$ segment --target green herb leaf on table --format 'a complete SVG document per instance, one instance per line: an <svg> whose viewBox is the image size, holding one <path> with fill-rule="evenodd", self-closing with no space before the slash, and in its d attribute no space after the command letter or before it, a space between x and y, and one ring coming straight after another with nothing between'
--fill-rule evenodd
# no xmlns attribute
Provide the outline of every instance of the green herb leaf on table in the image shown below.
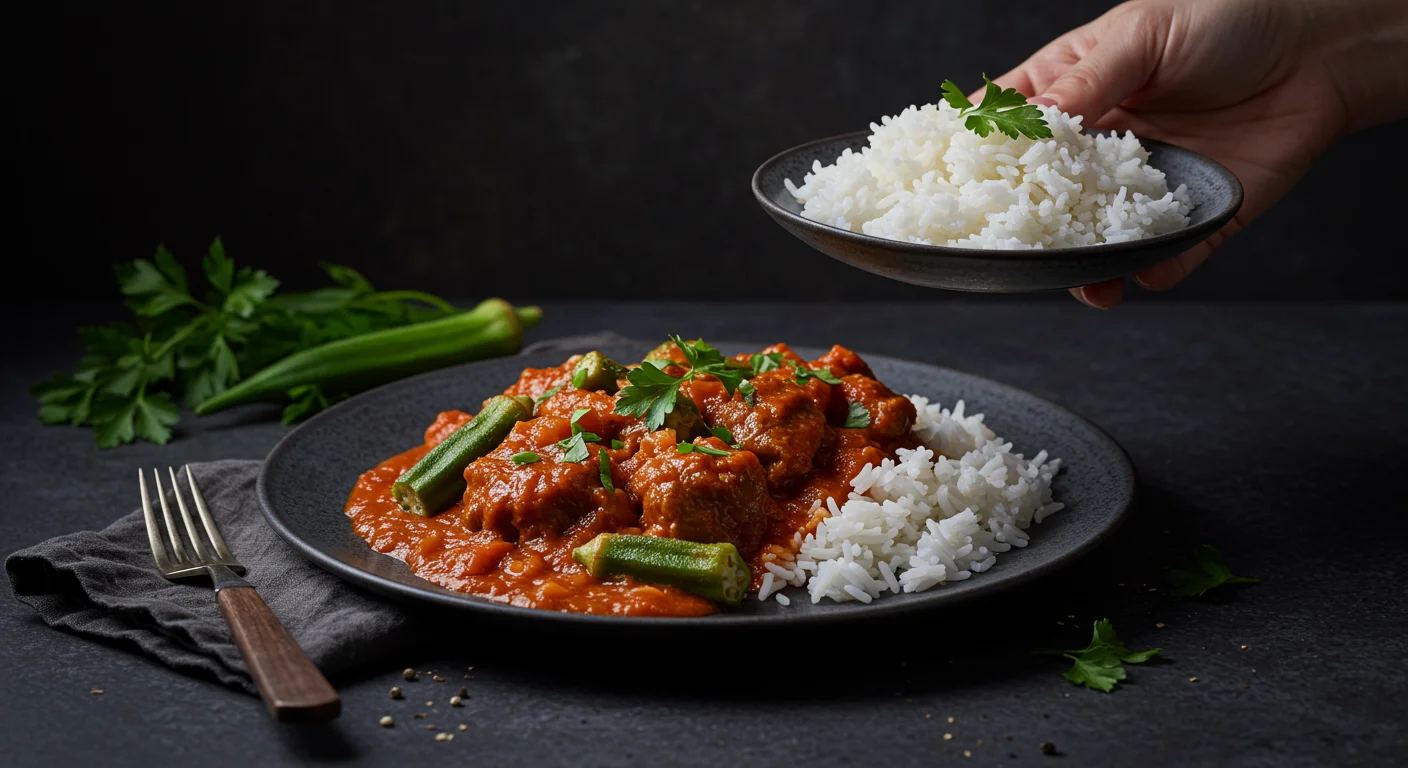
<svg viewBox="0 0 1408 768"><path fill-rule="evenodd" d="M605 450L598 451L599 463L599 478L602 485L607 491L614 493L615 489L612 479L610 458Z"/></svg>
<svg viewBox="0 0 1408 768"><path fill-rule="evenodd" d="M525 451L512 455L511 459L515 464L522 465L534 463L541 460L541 456L535 452L529 451Z"/></svg>
<svg viewBox="0 0 1408 768"><path fill-rule="evenodd" d="M160 445L169 441L171 434L170 428L179 421L179 413L168 394L163 392L148 393L142 388L133 397L105 396L100 398L94 408L93 419L100 449L131 442L136 436Z"/></svg>
<svg viewBox="0 0 1408 768"><path fill-rule="evenodd" d="M330 399L324 395L320 387L316 385L302 385L290 389L288 395L291 402L285 407L281 415L281 421L285 424L294 424L309 415L325 409L330 405Z"/></svg>
<svg viewBox="0 0 1408 768"><path fill-rule="evenodd" d="M1108 618L1095 621L1092 640L1085 649L1073 650L1047 650L1034 652L1041 655L1056 655L1072 660L1074 666L1063 675L1069 682L1107 692L1112 691L1116 684L1126 679L1127 675L1122 664L1143 664L1162 651L1158 648L1137 652L1128 649L1119 638Z"/></svg>
<svg viewBox="0 0 1408 768"><path fill-rule="evenodd" d="M120 265L115 269L120 290L127 299L128 307L140 317L154 317L180 307L199 304L189 291L185 270L164 246L159 246L152 260L137 259L129 264Z"/></svg>
<svg viewBox="0 0 1408 768"><path fill-rule="evenodd" d="M1194 549L1189 560L1178 567L1169 569L1165 573L1165 579L1172 588L1174 594L1181 597L1190 597L1201 596L1210 590L1227 584L1252 583L1260 583L1259 579L1234 576L1224 561L1220 552L1212 546L1200 545Z"/></svg>
<svg viewBox="0 0 1408 768"><path fill-rule="evenodd" d="M1002 89L984 75L985 92L981 103L975 107L958 86L949 80L945 80L941 88L944 100L959 111L960 116L966 116L965 127L981 137L987 137L995 129L1013 139L1023 136L1032 139L1049 138L1053 135L1038 106L1027 103L1026 97L1011 88Z"/></svg>
<svg viewBox="0 0 1408 768"><path fill-rule="evenodd" d="M850 403L848 410L848 414L846 419L842 426L845 428L856 429L869 427L871 423L871 418L867 409L860 403Z"/></svg>

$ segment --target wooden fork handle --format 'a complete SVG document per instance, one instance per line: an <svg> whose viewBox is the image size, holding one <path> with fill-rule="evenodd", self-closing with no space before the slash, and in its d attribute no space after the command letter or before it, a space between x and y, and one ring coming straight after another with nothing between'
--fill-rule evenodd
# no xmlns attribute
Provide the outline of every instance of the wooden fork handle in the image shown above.
<svg viewBox="0 0 1408 768"><path fill-rule="evenodd" d="M276 617L253 587L228 587L217 591L217 601L261 695L272 715L279 721L304 721L333 719L339 715L341 706L338 694Z"/></svg>

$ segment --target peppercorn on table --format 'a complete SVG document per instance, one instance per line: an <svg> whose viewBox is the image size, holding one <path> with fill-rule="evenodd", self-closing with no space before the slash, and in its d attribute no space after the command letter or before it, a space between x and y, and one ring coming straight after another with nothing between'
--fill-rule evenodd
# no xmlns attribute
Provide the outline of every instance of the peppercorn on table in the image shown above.
<svg viewBox="0 0 1408 768"><path fill-rule="evenodd" d="M1141 500L1128 525L1094 556L1040 584L964 609L806 632L696 633L670 639L602 633L542 633L500 621L429 616L399 650L368 649L357 672L335 680L346 706L341 721L321 728L289 728L270 721L256 698L172 671L123 648L52 630L12 600L0 612L7 683L0 723L8 764L161 764L198 752L217 763L493 764L510 765L926 764L937 761L1016 766L1041 763L1047 750L1090 765L1394 764L1404 752L1408 612L1398 578L1408 570L1404 523L1389 489L1408 429L1408 307L1396 305L1227 305L1133 304L1111 314L1049 303L946 302L890 305L545 303L543 323L528 340L584 331L583 323L635 337L659 337L690 316L690 332L721 340L770 336L804 344L840 343L876 353L940 363L1019 386L1092 418L1127 446L1140 472ZM90 433L41 427L24 389L71 361L72 327L106 318L103 307L10 308L5 319L26 331L5 375L6 514L0 516L0 540L7 552L74 529L99 528L131 508L131 467L264 455L287 429L264 412L238 411L195 420L171 444L97 451ZM1084 646L1093 622L1107 617L1131 649L1161 648L1164 662L1141 665L1110 695L1074 686L1061 677L1068 665L1031 651ZM1192 600L1171 597L1161 575L1200 544L1215 545L1237 574L1262 581ZM1352 477L1313 470L1325 465L1352 468Z"/></svg>

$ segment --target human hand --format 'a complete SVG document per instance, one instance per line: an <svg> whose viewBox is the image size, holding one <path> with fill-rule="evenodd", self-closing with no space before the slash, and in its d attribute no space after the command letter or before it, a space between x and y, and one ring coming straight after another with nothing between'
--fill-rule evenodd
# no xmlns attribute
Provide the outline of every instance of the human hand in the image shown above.
<svg viewBox="0 0 1408 768"><path fill-rule="evenodd" d="M1244 204L1234 219L1205 242L1175 258L1136 273L1133 280L1148 290L1165 290L1182 281L1222 243L1279 200L1307 172L1318 155L1340 137L1356 129L1408 115L1408 4L1397 0L1132 0L1052 42L995 82L1035 96L1031 101L1085 116L1086 127L1123 130L1190 149L1219 161L1237 175L1244 187ZM1072 289L1073 296L1092 307L1109 309L1122 299L1125 281L1118 279Z"/></svg>

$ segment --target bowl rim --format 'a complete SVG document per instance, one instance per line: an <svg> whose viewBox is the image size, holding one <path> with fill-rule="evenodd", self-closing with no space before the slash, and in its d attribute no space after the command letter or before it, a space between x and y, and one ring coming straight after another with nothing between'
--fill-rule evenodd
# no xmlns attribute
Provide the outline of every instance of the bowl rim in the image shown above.
<svg viewBox="0 0 1408 768"><path fill-rule="evenodd" d="M1149 150L1166 148L1188 153L1228 181L1232 193L1226 206L1206 220L1183 229L1149 238L1124 242L1054 248L1010 250L963 248L953 246L912 243L853 232L806 218L779 205L766 194L762 187L762 176L783 160L819 145L842 141L852 142L868 138L872 131L860 130L813 140L776 153L761 164L752 175L751 187L756 200L773 217L827 237L838 238L859 246L923 257L937 257L983 263L999 260L1005 262L1045 262L1086 259L1093 255L1114 256L1143 251L1186 240L1202 243L1231 220L1243 204L1244 190L1239 178L1221 163L1189 149L1155 139L1141 138L1141 143ZM1113 131L1096 129L1090 132L1107 134Z"/></svg>

